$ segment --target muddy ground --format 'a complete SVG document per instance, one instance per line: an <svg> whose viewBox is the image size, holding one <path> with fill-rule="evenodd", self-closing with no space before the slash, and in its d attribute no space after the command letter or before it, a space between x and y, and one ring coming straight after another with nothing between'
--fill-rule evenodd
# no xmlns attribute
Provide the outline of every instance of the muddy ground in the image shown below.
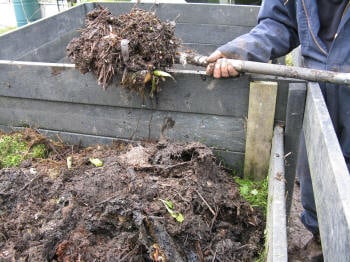
<svg viewBox="0 0 350 262"><path fill-rule="evenodd" d="M263 250L265 222L261 210L252 208L240 195L232 176L217 164L211 150L201 143L171 143L165 140L155 143L146 142L129 144L118 142L111 145L98 145L87 148L77 148L50 142L41 137L39 140L47 145L50 151L49 159L23 161L21 168L5 168L0 170L0 261L207 261L254 261ZM96 167L88 160L93 157L103 161L102 167ZM72 159L72 168L67 168L67 156ZM171 201L172 206L166 207L165 201ZM30 131L26 136L37 136ZM180 213L184 220L178 219Z"/></svg>
<svg viewBox="0 0 350 262"><path fill-rule="evenodd" d="M300 186L297 182L294 186L294 189L292 203L290 214L288 222L288 257L290 262L305 262L314 261L310 258L310 254L314 251L311 249L306 248L308 244L312 239L312 235L303 225L300 219L300 215L302 211L302 206L300 198Z"/></svg>

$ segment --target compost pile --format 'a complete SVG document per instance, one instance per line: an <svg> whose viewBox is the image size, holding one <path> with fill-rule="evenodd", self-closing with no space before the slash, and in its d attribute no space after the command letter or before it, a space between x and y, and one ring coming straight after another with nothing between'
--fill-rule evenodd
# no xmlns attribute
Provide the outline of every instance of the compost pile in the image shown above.
<svg viewBox="0 0 350 262"><path fill-rule="evenodd" d="M175 54L181 42L175 36L175 22L164 22L159 19L154 12L142 10L135 7L129 13L118 16L113 15L108 9L101 6L99 6L87 14L84 28L82 29L79 37L73 39L67 46L67 54L70 59L82 73L91 72L97 77L98 84L105 88L113 82L114 76L117 76L123 87L134 89L143 92L146 85L151 85L153 80L153 88L160 79L152 73L154 69L163 70L174 63Z"/></svg>
<svg viewBox="0 0 350 262"><path fill-rule="evenodd" d="M111 145L102 145L86 148L71 147L46 139L41 136L37 139L38 133L26 130L24 134L28 139L45 143L50 151L48 159L23 161L21 168L0 169L0 261L178 261L253 261L263 249L264 218L261 211L253 209L240 195L232 177L216 164L211 150L204 145L196 142L186 143L171 143L164 140L157 143L125 143L117 142ZM89 160L99 158L104 164L95 167ZM66 159L71 158L71 167L67 168Z"/></svg>

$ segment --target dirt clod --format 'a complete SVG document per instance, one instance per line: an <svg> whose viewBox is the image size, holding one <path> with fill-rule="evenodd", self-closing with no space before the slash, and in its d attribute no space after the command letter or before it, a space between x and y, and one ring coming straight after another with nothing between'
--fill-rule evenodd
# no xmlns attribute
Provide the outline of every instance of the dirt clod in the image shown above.
<svg viewBox="0 0 350 262"><path fill-rule="evenodd" d="M101 145L83 149L62 150L56 145L56 152L50 151L50 160L32 161L23 168L0 169L0 261L252 261L258 257L263 248L264 219L260 210L253 209L240 195L233 178L217 165L210 149L199 143L163 143L145 143L133 144L117 143L107 146ZM102 167L96 167L88 161L89 157L100 158L104 163ZM68 169L65 162L68 156L72 156L72 167ZM182 215L184 219L181 223L174 218L173 212ZM59 152L59 157L53 158ZM164 203L169 203L168 209Z"/></svg>

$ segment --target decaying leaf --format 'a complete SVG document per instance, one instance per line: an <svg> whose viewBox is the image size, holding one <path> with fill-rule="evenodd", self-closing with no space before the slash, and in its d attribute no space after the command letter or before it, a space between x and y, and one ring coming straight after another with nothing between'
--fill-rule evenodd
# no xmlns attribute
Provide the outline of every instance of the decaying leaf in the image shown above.
<svg viewBox="0 0 350 262"><path fill-rule="evenodd" d="M97 167L99 167L103 166L103 163L100 159L96 158L89 158L89 161L94 165Z"/></svg>
<svg viewBox="0 0 350 262"><path fill-rule="evenodd" d="M176 211L173 210L174 206L172 202L170 200L166 200L160 199L160 200L164 205L171 216L176 219L177 222L182 223L184 220L184 216L180 213Z"/></svg>

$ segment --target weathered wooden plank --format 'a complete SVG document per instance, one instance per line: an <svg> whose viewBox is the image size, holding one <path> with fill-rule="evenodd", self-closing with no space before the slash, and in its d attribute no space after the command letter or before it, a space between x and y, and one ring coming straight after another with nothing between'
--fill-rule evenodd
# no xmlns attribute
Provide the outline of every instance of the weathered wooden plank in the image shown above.
<svg viewBox="0 0 350 262"><path fill-rule="evenodd" d="M343 261L350 261L350 178L344 158L330 119L320 88L317 83L310 83L307 90L307 96L303 128L312 180L317 211L324 259L326 261Z"/></svg>
<svg viewBox="0 0 350 262"><path fill-rule="evenodd" d="M217 45L222 44L232 39L239 34L245 33L256 24L259 7L253 6L231 6L209 5L177 4L162 4L158 5L148 4L140 4L139 7L148 10L155 10L158 16L164 20L174 19L178 16L177 23L177 31L186 44L197 43L202 42L192 37L192 33L198 33L199 35L206 36L203 43L209 44L213 42ZM52 41L58 37L83 26L86 13L92 9L96 4L87 3L60 13L56 15L39 21L0 38L0 58L17 60L27 54L32 50ZM129 12L134 5L129 3L104 3L103 5L107 7L116 15ZM188 30L188 27L199 27L196 29ZM23 38L23 42L18 40Z"/></svg>
<svg viewBox="0 0 350 262"><path fill-rule="evenodd" d="M236 118L212 115L174 112L142 109L122 108L117 107L55 102L5 97L0 97L0 125L18 126L29 125L38 128L69 132L136 140L151 139L159 139L161 127L165 118L170 118L175 121L174 127L164 134L170 139L177 141L199 141L204 143L217 149L225 149L236 152L244 152L244 120L240 118Z"/></svg>
<svg viewBox="0 0 350 262"><path fill-rule="evenodd" d="M26 61L50 62L56 62L67 56L66 55L66 48L69 42L75 37L79 35L79 31L75 29L62 35L57 38L38 47L36 47L31 50L17 60Z"/></svg>
<svg viewBox="0 0 350 262"><path fill-rule="evenodd" d="M84 22L86 12L94 5L91 4L85 4L68 10L51 17L37 21L28 25L24 26L13 32L0 37L0 59L11 59L16 60L35 48L40 46L55 39L59 36L64 34L81 26Z"/></svg>
<svg viewBox="0 0 350 262"><path fill-rule="evenodd" d="M162 20L172 20L178 17L176 21L176 34L183 42L185 46L189 44L205 44L216 45L218 46L224 44L238 36L248 32L257 24L257 15L260 7L255 6L239 6L229 5L225 6L215 5L207 5L203 4L199 5L187 4L161 4L157 5L147 4L140 4L139 7L146 10L154 10L159 18ZM110 9L113 14L117 15L129 12L134 5L125 3L119 3L118 5L112 4L103 4Z"/></svg>
<svg viewBox="0 0 350 262"><path fill-rule="evenodd" d="M275 117L275 121L279 122L280 123L285 123L286 119L286 110L288 101L289 83L290 82L278 82L278 87L276 101Z"/></svg>
<svg viewBox="0 0 350 262"><path fill-rule="evenodd" d="M143 3L138 5L139 8L147 10L154 10L159 18L163 20L173 20L176 18L177 23L207 24L227 25L248 26L255 26L257 23L257 17L260 6L249 6L227 5L200 4L169 4L161 3L156 5ZM134 5L129 3L103 3L103 6L109 8L112 13L116 15L129 12Z"/></svg>
<svg viewBox="0 0 350 262"><path fill-rule="evenodd" d="M119 87L112 86L105 91L96 84L96 79L90 74L81 75L79 71L75 69L66 69L66 70L33 66L28 66L0 65L0 96L40 99L54 101L58 101L99 105L116 106L131 108L145 108L163 110L209 114L223 115L239 117L243 117L247 114L248 96L248 78L246 76L234 79L216 80L210 77L204 77L197 75L174 74L176 82L170 79L161 83L162 90L159 95L158 104L154 100L148 99L143 100L139 95Z"/></svg>
<svg viewBox="0 0 350 262"><path fill-rule="evenodd" d="M236 37L248 32L250 28L231 26L194 25L178 24L175 34L182 41L182 45L178 50L187 50L189 49L195 51L199 54L206 55L210 54L223 44L224 44ZM27 61L57 62L63 59L68 60L66 56L66 48L69 42L75 37L79 36L79 28L78 28L71 31L37 47L34 47L16 60Z"/></svg>
<svg viewBox="0 0 350 262"><path fill-rule="evenodd" d="M244 167L244 176L248 178L259 180L264 178L268 171L269 163L274 120L277 91L277 83L271 82L253 82L250 84L249 105L248 113L247 132Z"/></svg>
<svg viewBox="0 0 350 262"><path fill-rule="evenodd" d="M216 156L218 164L227 167L231 168L234 173L239 175L243 174L244 153L245 152L234 152L230 150L221 150L217 149L214 147L211 148Z"/></svg>
<svg viewBox="0 0 350 262"><path fill-rule="evenodd" d="M294 186L297 156L298 152L299 142L300 135L302 127L304 112L306 96L306 83L289 83L288 102L286 111L285 134L285 150L286 154L285 163L285 169L287 185L287 199L286 204L287 208L287 217L288 217L291 205Z"/></svg>
<svg viewBox="0 0 350 262"><path fill-rule="evenodd" d="M221 45L226 43L236 37L248 32L252 27L227 26L213 25L180 24L177 24L175 35L182 41L182 47L179 49L191 49L201 54L208 55ZM62 35L60 35L56 38L39 46L34 47L26 53L16 60L31 61L56 62L66 57L66 48L68 44L74 37L79 36L79 30L81 26L78 28L74 29Z"/></svg>
<svg viewBox="0 0 350 262"><path fill-rule="evenodd" d="M184 44L191 43L209 44L216 45L221 45L226 43L241 35L246 33L250 31L252 27L231 26L225 25L220 25L204 24L206 25L198 24L186 24L178 23L176 26L176 36L180 38Z"/></svg>
<svg viewBox="0 0 350 262"><path fill-rule="evenodd" d="M275 126L272 143L268 182L268 196L267 219L266 223L267 235L266 245L267 253L267 261L270 262L288 262L287 241L286 215L285 191L284 158L283 127Z"/></svg>
<svg viewBox="0 0 350 262"><path fill-rule="evenodd" d="M219 47L222 45L204 44L189 43L185 43L184 42L183 47L180 48L180 51L193 50L197 52L198 54L203 55L209 55L213 52Z"/></svg>

